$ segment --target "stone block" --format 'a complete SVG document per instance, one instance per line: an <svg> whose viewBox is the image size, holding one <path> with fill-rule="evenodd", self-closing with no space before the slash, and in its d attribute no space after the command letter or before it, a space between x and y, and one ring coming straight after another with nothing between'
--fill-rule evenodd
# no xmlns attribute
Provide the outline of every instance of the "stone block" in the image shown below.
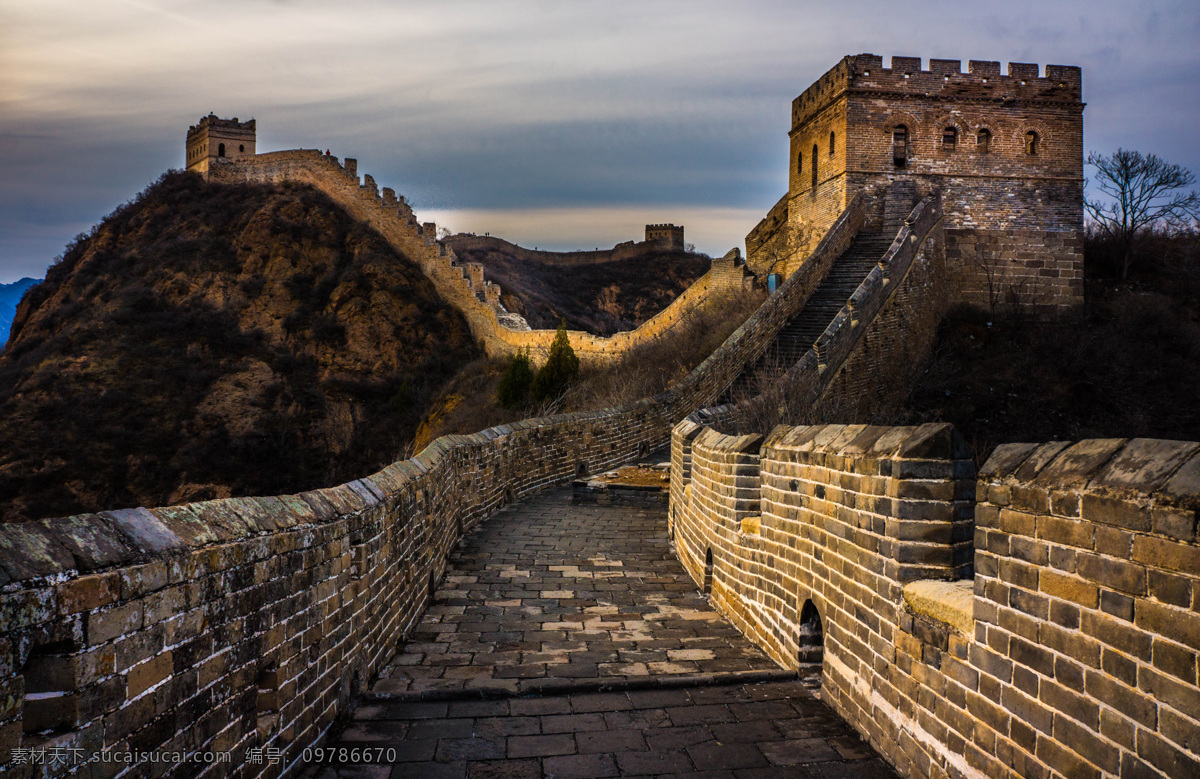
<svg viewBox="0 0 1200 779"><path fill-rule="evenodd" d="M18 581L61 573L75 567L75 558L46 528L36 523L0 523L0 570L6 575L5 582Z"/></svg>
<svg viewBox="0 0 1200 779"><path fill-rule="evenodd" d="M76 569L87 572L129 563L139 558L139 553L112 524L110 520L95 514L88 514L54 519L42 520L37 523L73 556Z"/></svg>
<svg viewBox="0 0 1200 779"><path fill-rule="evenodd" d="M95 611L87 614L86 630L88 646L96 646L132 632L141 628L143 619L143 605L141 601L134 601L102 611Z"/></svg>
<svg viewBox="0 0 1200 779"><path fill-rule="evenodd" d="M1081 515L1086 520L1147 533L1151 528L1150 513L1146 505L1137 502L1096 494L1084 494L1082 498Z"/></svg>
<svg viewBox="0 0 1200 779"><path fill-rule="evenodd" d="M1053 460L1040 470L1035 480L1037 484L1058 489L1080 489L1086 485L1097 471L1126 443L1126 439L1090 439L1075 443L1062 450Z"/></svg>
<svg viewBox="0 0 1200 779"><path fill-rule="evenodd" d="M1077 557L1077 572L1079 576L1103 587L1136 596L1146 595L1146 570L1144 566L1131 563L1116 558L1080 553Z"/></svg>
<svg viewBox="0 0 1200 779"><path fill-rule="evenodd" d="M1099 471L1092 481L1092 489L1100 488L1117 492L1127 491L1138 494L1147 494L1155 492L1166 483L1168 477L1200 450L1200 444L1150 439L1132 439Z"/></svg>
<svg viewBox="0 0 1200 779"><path fill-rule="evenodd" d="M136 508L113 511L101 512L101 516L110 520L115 528L119 531L137 548L151 554L161 554L186 548L187 544L172 530L150 511L144 508Z"/></svg>
<svg viewBox="0 0 1200 779"><path fill-rule="evenodd" d="M979 474L980 480L990 483L1010 475L1028 459L1039 446L1036 444L1003 444L996 447L985 463L980 469Z"/></svg>
<svg viewBox="0 0 1200 779"><path fill-rule="evenodd" d="M138 697L146 690L163 681L172 675L174 668L172 654L170 650L157 654L148 660L130 668L127 674L128 697L132 699Z"/></svg>
<svg viewBox="0 0 1200 779"><path fill-rule="evenodd" d="M1063 575L1044 568L1038 575L1038 587L1042 593L1091 609L1096 608L1099 600L1099 589L1095 584L1074 576Z"/></svg>
<svg viewBox="0 0 1200 779"><path fill-rule="evenodd" d="M80 577L64 582L58 586L61 611L65 614L74 614L88 612L116 602L120 594L120 583L117 573L104 573Z"/></svg>

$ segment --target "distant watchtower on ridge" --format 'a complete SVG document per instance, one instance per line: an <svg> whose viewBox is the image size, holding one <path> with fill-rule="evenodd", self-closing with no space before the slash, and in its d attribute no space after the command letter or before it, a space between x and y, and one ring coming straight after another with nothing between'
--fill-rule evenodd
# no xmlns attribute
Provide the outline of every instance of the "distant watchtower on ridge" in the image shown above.
<svg viewBox="0 0 1200 779"><path fill-rule="evenodd" d="M213 114L201 118L197 125L189 127L186 142L186 170L205 174L217 160L238 158L255 155L256 132L255 119L240 123L236 117L230 120L219 118Z"/></svg>
<svg viewBox="0 0 1200 779"><path fill-rule="evenodd" d="M665 248L682 251L684 247L684 227L672 224L653 224L645 226L645 242L657 242Z"/></svg>

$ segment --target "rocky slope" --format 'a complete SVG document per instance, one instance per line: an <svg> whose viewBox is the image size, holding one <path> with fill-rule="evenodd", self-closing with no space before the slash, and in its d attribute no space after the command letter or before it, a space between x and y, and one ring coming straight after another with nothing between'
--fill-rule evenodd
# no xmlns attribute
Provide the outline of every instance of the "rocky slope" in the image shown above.
<svg viewBox="0 0 1200 779"><path fill-rule="evenodd" d="M74 243L21 303L0 365L0 516L9 521L139 505L158 505L232 495L285 493L323 486L365 474L407 451L421 413L443 383L479 353L463 317L441 300L420 270L320 193L305 186L208 185L191 174L171 173Z"/></svg>
<svg viewBox="0 0 1200 779"><path fill-rule="evenodd" d="M0 284L0 344L7 341L17 306L26 290L37 284L38 280L30 278L23 278L18 281L6 284Z"/></svg>
<svg viewBox="0 0 1200 779"><path fill-rule="evenodd" d="M504 293L501 299L506 308L522 315L533 329L554 329L564 319L569 328L605 335L633 329L663 309L683 291L708 270L711 260L707 255L664 250L652 244L639 243L605 251L565 253L531 251L496 238L484 239L474 236L451 236L446 240L461 261L484 264L486 278L500 285Z"/></svg>

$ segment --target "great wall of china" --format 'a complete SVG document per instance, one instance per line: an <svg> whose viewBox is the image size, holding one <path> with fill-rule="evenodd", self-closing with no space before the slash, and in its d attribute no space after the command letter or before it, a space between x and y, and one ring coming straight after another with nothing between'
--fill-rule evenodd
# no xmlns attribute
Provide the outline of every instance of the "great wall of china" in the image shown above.
<svg viewBox="0 0 1200 779"><path fill-rule="evenodd" d="M482 342L488 355L507 355L528 349L536 361L547 353L554 336L553 330L531 330L520 316L506 311L500 302L501 288L485 279L482 264L458 262L453 250L436 240L436 224L418 224L410 206L390 188L379 189L371 175L357 176L357 161L349 158L341 165L336 158L314 150L290 150L216 161L206 171L209 180L227 182L302 182L318 188L359 220L373 227L401 253L418 264L435 285L440 295L463 313L475 337ZM635 329L605 337L579 331L568 331L570 342L582 361L611 362L638 344L653 340L675 327L710 298L740 292L752 281L737 250L713 261L709 271L662 311Z"/></svg>
<svg viewBox="0 0 1200 779"><path fill-rule="evenodd" d="M417 456L350 483L291 496L228 499L170 507L134 509L0 526L0 685L0 752L35 743L64 747L234 751L274 746L286 757L279 765L237 766L239 776L294 775L303 749L319 744L421 614L462 533L508 503L578 475L601 471L670 445L671 461L669 532L680 560L716 606L784 668L820 663L821 695L905 776L1193 776L1200 772L1200 539L1200 444L1125 439L1003 446L977 471L951 427L784 426L737 436L727 390L767 360L791 355L781 380L815 404L835 398L840 409L870 408L894 393L896 378L927 350L933 325L951 302L952 246L963 245L959 206L939 187L914 186L899 178L887 187L867 187L849 195L814 247L746 323L689 376L661 395L607 411L535 419L436 441ZM237 180L310 180L422 264L448 298L494 328L489 351L522 347L470 283L394 195L317 152L296 151L239 160ZM1060 308L1076 277L1075 260L1053 270L1049 308ZM836 305L829 316L814 301L832 295ZM880 246L876 261L854 264Z"/></svg>

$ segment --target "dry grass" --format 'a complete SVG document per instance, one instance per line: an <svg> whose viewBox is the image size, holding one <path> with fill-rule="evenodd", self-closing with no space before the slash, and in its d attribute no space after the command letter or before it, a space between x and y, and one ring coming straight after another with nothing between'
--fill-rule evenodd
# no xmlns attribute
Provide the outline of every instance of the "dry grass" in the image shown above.
<svg viewBox="0 0 1200 779"><path fill-rule="evenodd" d="M715 300L700 310L693 310L685 315L678 325L658 339L640 345L629 352L615 365L585 369L563 399L562 408L571 411L593 410L613 407L658 394L686 376L721 345L762 303L765 298L760 292Z"/></svg>
<svg viewBox="0 0 1200 779"><path fill-rule="evenodd" d="M441 435L474 433L492 426L555 413L606 409L658 394L686 375L722 344L762 303L764 296L758 292L710 302L703 310L686 314L680 325L658 339L635 348L616 364L602 367L585 367L577 380L559 400L540 404L531 403L512 409L502 407L497 400L498 384L508 362L505 358L479 360L467 366L435 403L418 433L417 451Z"/></svg>

